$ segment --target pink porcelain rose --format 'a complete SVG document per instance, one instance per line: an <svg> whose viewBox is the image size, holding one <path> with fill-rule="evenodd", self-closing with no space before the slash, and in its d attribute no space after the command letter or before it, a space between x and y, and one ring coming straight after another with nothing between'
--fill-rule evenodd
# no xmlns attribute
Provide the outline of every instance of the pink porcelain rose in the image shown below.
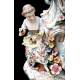
<svg viewBox="0 0 80 80"><path fill-rule="evenodd" d="M57 65L59 64L54 63L54 64L50 66L51 73L55 75L61 74L60 73L62 70L61 66Z"/></svg>

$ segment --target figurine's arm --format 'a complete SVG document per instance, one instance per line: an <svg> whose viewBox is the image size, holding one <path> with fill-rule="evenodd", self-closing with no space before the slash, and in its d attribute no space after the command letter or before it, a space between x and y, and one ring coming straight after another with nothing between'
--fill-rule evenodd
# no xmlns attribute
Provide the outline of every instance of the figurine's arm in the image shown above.
<svg viewBox="0 0 80 80"><path fill-rule="evenodd" d="M24 20L22 25L20 29L19 27L19 36L21 36L25 35L27 27L26 26L26 20Z"/></svg>

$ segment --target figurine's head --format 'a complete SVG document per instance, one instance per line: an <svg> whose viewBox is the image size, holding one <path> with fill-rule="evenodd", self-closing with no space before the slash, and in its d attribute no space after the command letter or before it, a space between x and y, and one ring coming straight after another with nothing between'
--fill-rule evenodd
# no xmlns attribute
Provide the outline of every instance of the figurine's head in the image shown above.
<svg viewBox="0 0 80 80"><path fill-rule="evenodd" d="M22 16L26 17L28 20L29 21L34 21L35 19L35 9L32 5L28 4L27 4L23 6L22 11Z"/></svg>

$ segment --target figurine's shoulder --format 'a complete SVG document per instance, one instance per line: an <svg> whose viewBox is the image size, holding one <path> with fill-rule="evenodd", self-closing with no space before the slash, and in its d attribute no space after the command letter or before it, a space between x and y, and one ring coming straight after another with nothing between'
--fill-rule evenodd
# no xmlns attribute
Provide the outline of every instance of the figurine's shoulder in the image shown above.
<svg viewBox="0 0 80 80"><path fill-rule="evenodd" d="M38 16L36 16L36 20L39 21L40 21L40 17Z"/></svg>
<svg viewBox="0 0 80 80"><path fill-rule="evenodd" d="M27 22L27 18L26 17L23 21L23 23L26 23Z"/></svg>

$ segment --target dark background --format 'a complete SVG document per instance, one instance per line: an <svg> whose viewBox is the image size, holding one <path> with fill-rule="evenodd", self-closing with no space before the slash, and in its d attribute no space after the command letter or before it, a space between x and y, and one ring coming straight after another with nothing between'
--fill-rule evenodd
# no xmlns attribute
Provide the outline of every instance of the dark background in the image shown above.
<svg viewBox="0 0 80 80"><path fill-rule="evenodd" d="M30 3L31 4L36 8L36 15L39 16L42 11L46 9L48 9L49 5L45 4L44 0L14 0L14 44L15 42L14 47L14 80L29 80L27 76L25 74L23 70L23 66L26 60L25 55L24 48L25 47L21 45L23 37L19 37L18 34L18 32L19 26L20 28L23 21L24 17L21 16L22 9L23 5Z"/></svg>

